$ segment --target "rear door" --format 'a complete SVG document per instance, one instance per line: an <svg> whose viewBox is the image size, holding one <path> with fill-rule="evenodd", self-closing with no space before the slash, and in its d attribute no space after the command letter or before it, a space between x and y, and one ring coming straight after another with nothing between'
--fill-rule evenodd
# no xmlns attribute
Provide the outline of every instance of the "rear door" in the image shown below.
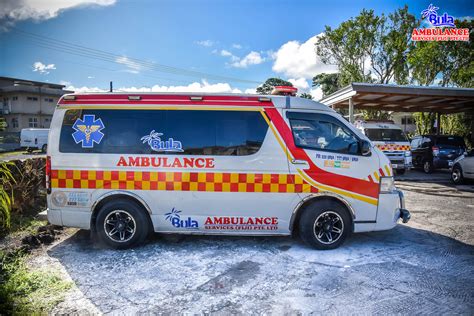
<svg viewBox="0 0 474 316"><path fill-rule="evenodd" d="M464 141L462 137L454 136L437 136L436 145L439 149L438 157L443 160L451 162L458 157L464 153L466 147Z"/></svg>

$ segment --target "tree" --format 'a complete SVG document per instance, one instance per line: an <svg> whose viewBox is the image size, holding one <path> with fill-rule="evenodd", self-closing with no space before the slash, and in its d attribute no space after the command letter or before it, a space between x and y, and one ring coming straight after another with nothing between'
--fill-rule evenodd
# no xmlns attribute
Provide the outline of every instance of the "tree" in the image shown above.
<svg viewBox="0 0 474 316"><path fill-rule="evenodd" d="M313 98L313 96L309 93L303 93L298 97L303 98L304 98L312 100Z"/></svg>
<svg viewBox="0 0 474 316"><path fill-rule="evenodd" d="M313 77L312 82L312 86L315 87L320 87L323 93L323 97L327 96L335 92L341 88L340 82L339 77L340 79L340 74L336 73L329 74L325 73L321 73Z"/></svg>
<svg viewBox="0 0 474 316"><path fill-rule="evenodd" d="M340 75L339 79L342 86L347 85L353 82L372 82L371 73L367 66L367 60L369 53L374 50L376 38L376 31L380 28L381 18L375 15L373 10L365 10L364 8L358 16L341 23L337 28L333 29L329 26L325 26L325 30L323 34L316 43L316 51L323 63L337 65Z"/></svg>
<svg viewBox="0 0 474 316"><path fill-rule="evenodd" d="M294 85L290 82L279 78L268 78L261 86L257 87L256 92L257 94L266 95L271 94L273 87L278 86L292 86Z"/></svg>

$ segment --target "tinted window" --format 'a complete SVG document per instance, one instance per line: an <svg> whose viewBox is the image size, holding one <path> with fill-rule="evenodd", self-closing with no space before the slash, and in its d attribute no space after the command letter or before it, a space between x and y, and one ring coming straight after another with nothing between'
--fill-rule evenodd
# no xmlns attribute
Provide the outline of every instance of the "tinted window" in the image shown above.
<svg viewBox="0 0 474 316"><path fill-rule="evenodd" d="M365 133L370 140L375 141L407 141L406 135L404 134L402 130L396 129L375 129L367 128L369 129L365 129Z"/></svg>
<svg viewBox="0 0 474 316"><path fill-rule="evenodd" d="M357 137L345 126L335 118L331 116L323 114L303 113L290 112L287 114L290 121L294 139L296 146L306 148L335 152L353 154L357 154L359 149Z"/></svg>
<svg viewBox="0 0 474 316"><path fill-rule="evenodd" d="M414 138L411 143L411 149L414 149L418 148L421 142L421 138Z"/></svg>
<svg viewBox="0 0 474 316"><path fill-rule="evenodd" d="M259 112L247 111L212 111L190 110L68 110L65 115L60 137L60 151L70 153L104 153L137 154L175 154L198 155L228 155L233 156L250 155L256 153L263 143L268 127L267 123ZM90 128L84 123L87 116L88 122ZM94 137L98 142L91 144ZM101 122L105 128L101 130ZM87 141L87 132L90 136ZM99 133L103 133L102 139Z"/></svg>
<svg viewBox="0 0 474 316"><path fill-rule="evenodd" d="M439 136L436 142L438 146L445 146L462 148L466 146L462 137L452 136Z"/></svg>

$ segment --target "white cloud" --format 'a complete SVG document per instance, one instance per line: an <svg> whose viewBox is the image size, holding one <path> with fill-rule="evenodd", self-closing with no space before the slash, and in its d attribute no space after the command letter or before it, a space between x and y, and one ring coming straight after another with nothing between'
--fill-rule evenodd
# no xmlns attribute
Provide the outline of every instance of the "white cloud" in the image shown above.
<svg viewBox="0 0 474 316"><path fill-rule="evenodd" d="M251 52L244 57L245 58L239 59L237 60L232 63L231 64L232 67L241 68L246 68L251 65L255 65L263 63L265 61L265 57L264 59L259 52L251 51Z"/></svg>
<svg viewBox="0 0 474 316"><path fill-rule="evenodd" d="M89 76L86 78L90 79L94 79L96 77L92 76Z"/></svg>
<svg viewBox="0 0 474 316"><path fill-rule="evenodd" d="M128 92L138 93L147 92L174 92L217 93L242 93L241 89L233 88L229 83L219 83L211 84L204 80L201 82L194 82L188 85L178 86L165 86L155 85L151 87L121 87L113 91ZM65 89L70 90L77 92L107 92L107 89L103 89L96 87L77 87L70 85Z"/></svg>
<svg viewBox="0 0 474 316"><path fill-rule="evenodd" d="M241 49L242 47L242 45L234 43L233 45L232 43L232 48L237 49Z"/></svg>
<svg viewBox="0 0 474 316"><path fill-rule="evenodd" d="M323 96L323 92L321 88L322 87L317 87L319 88L311 89L309 93L312 95L314 100L317 101L321 100Z"/></svg>
<svg viewBox="0 0 474 316"><path fill-rule="evenodd" d="M127 66L127 68L125 71L136 74L137 73L139 73L143 68L144 67L140 64L136 62L131 60L128 57L122 56L115 59L115 62Z"/></svg>
<svg viewBox="0 0 474 316"><path fill-rule="evenodd" d="M2 0L0 7L0 24L5 28L13 25L15 21L21 21L31 19L39 21L40 20L45 20L57 17L62 12L66 10L78 7L93 6L108 6L114 4L117 0Z"/></svg>
<svg viewBox="0 0 474 316"><path fill-rule="evenodd" d="M298 88L298 91L301 92L305 92L309 89L309 85L306 79L304 78L299 78L297 79L288 79L288 81L292 83L294 87Z"/></svg>
<svg viewBox="0 0 474 316"><path fill-rule="evenodd" d="M243 92L246 94L256 94L256 88L250 88L252 89L247 89Z"/></svg>
<svg viewBox="0 0 474 316"><path fill-rule="evenodd" d="M51 72L48 70L54 70L56 69L55 64L44 64L41 62L38 61L33 64L33 70L34 72L38 72L41 74L48 74Z"/></svg>
<svg viewBox="0 0 474 316"><path fill-rule="evenodd" d="M214 42L210 40L202 40L200 41L199 41L194 42L198 45L205 47L212 47L214 44Z"/></svg>
<svg viewBox="0 0 474 316"><path fill-rule="evenodd" d="M220 51L220 55L225 57L229 56L233 56L233 55L230 51L226 50L225 51L224 49Z"/></svg>
<svg viewBox="0 0 474 316"><path fill-rule="evenodd" d="M314 75L325 72L328 73L333 73L337 71L336 67L332 65L327 65L323 64L316 54L315 48L315 44L318 38L321 34L312 37L303 43L296 41L290 41L281 46L276 53L272 54L275 60L272 69L278 73L284 73L285 75L297 78L302 78L311 79Z"/></svg>

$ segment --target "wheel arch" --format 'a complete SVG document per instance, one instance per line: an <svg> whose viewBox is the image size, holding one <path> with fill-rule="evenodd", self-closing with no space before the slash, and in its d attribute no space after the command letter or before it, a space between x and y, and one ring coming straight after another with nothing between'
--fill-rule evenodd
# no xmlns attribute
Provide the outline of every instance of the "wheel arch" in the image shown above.
<svg viewBox="0 0 474 316"><path fill-rule="evenodd" d="M145 201L140 197L132 192L124 191L117 190L117 191L108 192L99 197L94 203L91 208L91 221L90 226L92 231L95 231L95 224L98 212L102 207L104 205L109 202L113 200L121 199L131 201L137 204L142 207L146 212L148 220L150 224L151 230L153 227L151 217L151 209Z"/></svg>
<svg viewBox="0 0 474 316"><path fill-rule="evenodd" d="M304 198L295 208L292 213L290 220L289 229L292 234L296 233L298 229L298 223L300 218L306 207L310 205L319 201L327 200L335 202L346 208L349 213L351 221L351 226L353 231L354 225L354 221L356 217L355 212L353 208L347 200L337 194L327 192L310 195Z"/></svg>

